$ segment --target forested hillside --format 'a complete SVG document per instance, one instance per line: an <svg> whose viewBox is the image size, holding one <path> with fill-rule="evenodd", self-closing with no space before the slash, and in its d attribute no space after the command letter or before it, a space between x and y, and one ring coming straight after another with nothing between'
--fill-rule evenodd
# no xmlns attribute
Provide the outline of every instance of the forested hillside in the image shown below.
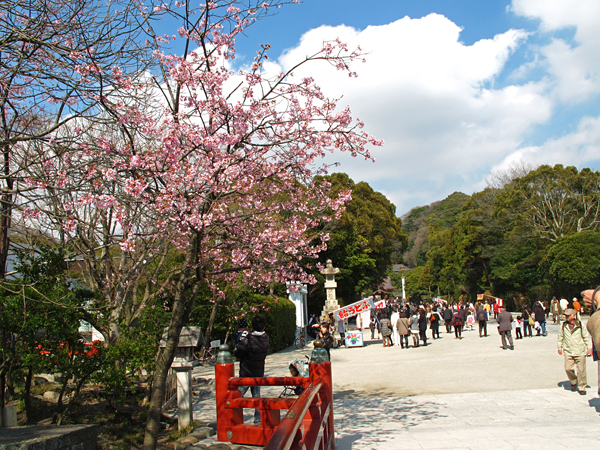
<svg viewBox="0 0 600 450"><path fill-rule="evenodd" d="M458 222L463 206L470 197L460 192L455 192L442 201L435 202L430 205L412 209L409 213L402 217L402 228L404 233L408 234L408 246L405 252L400 256L403 263L410 267L415 267L426 263L426 254L429 249L429 241L428 236L430 227L445 228L449 228Z"/></svg>
<svg viewBox="0 0 600 450"><path fill-rule="evenodd" d="M477 293L487 291L506 300L510 306L518 307L522 303L534 300L547 300L554 295L572 298L582 290L600 285L600 172L558 165L544 166L504 180L500 185L489 187L469 197L457 192L443 201L412 210L403 220L403 230L409 234L409 246L402 256L403 262L414 269L406 274L407 294L426 296L439 293L450 299L467 298L473 301Z"/></svg>

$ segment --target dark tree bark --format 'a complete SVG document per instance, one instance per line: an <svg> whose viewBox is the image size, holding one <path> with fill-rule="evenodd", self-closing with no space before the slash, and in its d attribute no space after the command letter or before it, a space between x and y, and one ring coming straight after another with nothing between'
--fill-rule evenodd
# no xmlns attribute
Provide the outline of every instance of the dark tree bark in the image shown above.
<svg viewBox="0 0 600 450"><path fill-rule="evenodd" d="M196 265L198 254L199 237L195 232L190 238L184 266L176 286L175 299L167 336L165 348L160 353L158 358L153 381L147 426L146 427L143 448L145 450L156 450L162 404L168 372L173 360L178 343L180 333L185 321L186 313L189 309L189 304L195 300L201 281L197 275ZM189 287L193 288L191 292Z"/></svg>
<svg viewBox="0 0 600 450"><path fill-rule="evenodd" d="M25 408L26 422L28 424L32 422L33 416L30 393L33 376L33 368L29 367L26 378L25 382L24 399Z"/></svg>

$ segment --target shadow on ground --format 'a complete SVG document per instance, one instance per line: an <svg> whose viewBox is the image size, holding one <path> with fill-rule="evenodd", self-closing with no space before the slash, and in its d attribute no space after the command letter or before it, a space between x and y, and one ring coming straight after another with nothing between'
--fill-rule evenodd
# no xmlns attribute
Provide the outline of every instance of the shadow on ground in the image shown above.
<svg viewBox="0 0 600 450"><path fill-rule="evenodd" d="M360 440L360 448L375 448L413 427L423 424L428 421L448 418L441 411L444 406L432 401L417 402L410 398L387 397L385 392L371 392L368 396L350 390L348 391L338 392L334 402L334 407L336 422L336 448L340 450L351 449L353 443ZM387 416L389 420L382 421L382 415Z"/></svg>

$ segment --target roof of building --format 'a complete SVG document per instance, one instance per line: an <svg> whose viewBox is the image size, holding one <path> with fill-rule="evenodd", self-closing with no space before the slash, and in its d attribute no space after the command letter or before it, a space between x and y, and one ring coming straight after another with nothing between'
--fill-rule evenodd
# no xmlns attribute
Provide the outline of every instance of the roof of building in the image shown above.
<svg viewBox="0 0 600 450"><path fill-rule="evenodd" d="M178 348L189 347L196 347L203 343L203 334L200 326L195 326L193 327L183 327L179 339ZM160 342L160 347L163 348L166 346L166 342L167 338L168 328L165 328Z"/></svg>

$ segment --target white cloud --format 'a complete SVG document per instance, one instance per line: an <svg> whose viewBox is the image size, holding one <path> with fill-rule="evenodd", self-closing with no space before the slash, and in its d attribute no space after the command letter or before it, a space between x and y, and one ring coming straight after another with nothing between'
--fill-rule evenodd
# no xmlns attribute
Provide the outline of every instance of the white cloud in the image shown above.
<svg viewBox="0 0 600 450"><path fill-rule="evenodd" d="M600 93L600 59L598 55L600 51L600 1L594 0L513 0L512 9L516 14L540 21L540 31L547 33L568 29L574 30L574 43L570 44L563 39L553 38L551 43L541 48L540 53L544 58L547 70L552 77L555 84L555 94L562 102L571 103L586 101L590 95L596 95Z"/></svg>
<svg viewBox="0 0 600 450"><path fill-rule="evenodd" d="M541 83L529 83L494 89L494 82L514 50L526 40L528 34L519 30L509 30L490 39L481 40L469 46L460 42L460 27L441 15L432 14L420 19L405 18L383 26L371 26L361 31L348 27L322 27L308 31L296 47L289 50L277 61L285 68L321 48L323 41L339 38L353 47L360 45L367 53L367 63L353 66L359 75L356 79L346 77L326 64L315 65L299 70L297 76L313 76L329 96L343 96L341 106L349 104L356 116L365 121L369 132L386 141L385 147L374 152L375 164L337 154L332 157L343 164L338 170L346 172L356 181L364 180L387 195L397 206L399 214L416 205L441 199L458 189L470 193L479 185L491 166L519 147L525 134L535 125L546 122L551 117L552 103L545 95L546 86Z"/></svg>
<svg viewBox="0 0 600 450"><path fill-rule="evenodd" d="M584 117L578 124L577 130L560 138L549 140L542 145L522 148L506 156L503 161L498 164L493 168L493 172L503 172L515 165L527 165L538 166L544 164L554 165L559 164L566 166L589 167L595 170L600 170L600 117Z"/></svg>

